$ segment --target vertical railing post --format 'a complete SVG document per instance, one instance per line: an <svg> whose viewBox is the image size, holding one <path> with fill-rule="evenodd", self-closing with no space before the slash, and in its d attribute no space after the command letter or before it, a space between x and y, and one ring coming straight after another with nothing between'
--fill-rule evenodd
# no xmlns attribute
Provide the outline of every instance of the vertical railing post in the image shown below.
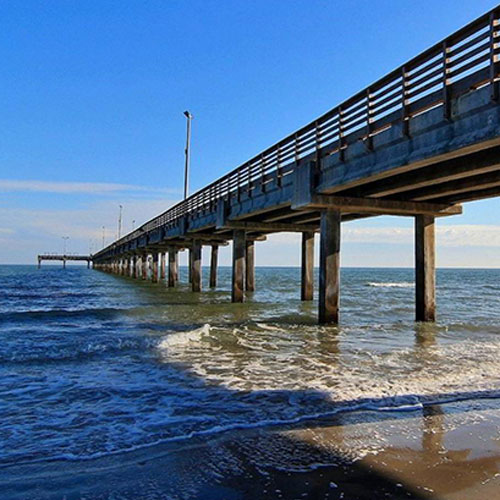
<svg viewBox="0 0 500 500"><path fill-rule="evenodd" d="M496 14L494 10L490 15L489 29L490 45L490 93L492 101L498 101L499 99L498 85L496 81L498 70L498 56L496 55L497 43L496 39L497 35L497 27Z"/></svg>
<svg viewBox="0 0 500 500"><path fill-rule="evenodd" d="M339 146L338 152L340 161L343 162L345 161L345 154L344 150L345 142L344 136L343 119L343 112L341 106L339 106L338 109L338 116L339 138L338 143L339 141Z"/></svg>
<svg viewBox="0 0 500 500"><path fill-rule="evenodd" d="M262 154L261 157L260 165L261 177L261 189L264 194L266 190L265 179L265 174L266 176L265 170L265 166L266 164L264 154Z"/></svg>
<svg viewBox="0 0 500 500"><path fill-rule="evenodd" d="M372 127L372 104L371 100L372 96L370 87L366 89L366 108L367 116L366 114L367 126L367 133L366 144L367 150L371 152L373 149Z"/></svg>
<svg viewBox="0 0 500 500"><path fill-rule="evenodd" d="M442 45L442 60L443 72L442 76L443 94L443 115L445 120L449 120L451 113L450 107L449 84L450 84L449 77L449 71L450 73L449 64L449 51L448 42L445 40Z"/></svg>
<svg viewBox="0 0 500 500"><path fill-rule="evenodd" d="M297 132L294 135L294 159L297 165L299 163L300 157L300 138Z"/></svg>
<svg viewBox="0 0 500 500"><path fill-rule="evenodd" d="M408 112L408 92L407 88L408 84L408 78L406 66L402 66L401 83L401 92L402 118L402 132L405 137L409 137L409 120L410 118Z"/></svg>
<svg viewBox="0 0 500 500"><path fill-rule="evenodd" d="M278 187L281 187L282 183L281 162L281 147L279 144L277 147L277 151L276 156L277 160L276 183Z"/></svg>

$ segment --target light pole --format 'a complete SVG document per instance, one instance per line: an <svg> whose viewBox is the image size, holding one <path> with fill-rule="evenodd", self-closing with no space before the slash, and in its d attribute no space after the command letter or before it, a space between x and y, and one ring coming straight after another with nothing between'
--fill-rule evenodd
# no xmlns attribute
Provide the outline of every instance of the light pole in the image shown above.
<svg viewBox="0 0 500 500"><path fill-rule="evenodd" d="M190 152L191 128L191 122L193 115L189 111L185 111L184 114L187 119L187 132L185 154L185 165L184 188L184 199L186 199L188 195L189 185L189 174Z"/></svg>
<svg viewBox="0 0 500 500"><path fill-rule="evenodd" d="M135 222L137 221L133 220L132 221L132 232L135 228Z"/></svg>
<svg viewBox="0 0 500 500"><path fill-rule="evenodd" d="M118 239L122 238L121 237L122 218L122 212L123 206L121 205L119 205L119 211L118 228Z"/></svg>
<svg viewBox="0 0 500 500"><path fill-rule="evenodd" d="M104 249L105 243L105 226L102 226L102 246Z"/></svg>
<svg viewBox="0 0 500 500"><path fill-rule="evenodd" d="M63 236L62 239L64 240L63 247L63 255L66 255L66 249L67 241L69 238L69 236Z"/></svg>

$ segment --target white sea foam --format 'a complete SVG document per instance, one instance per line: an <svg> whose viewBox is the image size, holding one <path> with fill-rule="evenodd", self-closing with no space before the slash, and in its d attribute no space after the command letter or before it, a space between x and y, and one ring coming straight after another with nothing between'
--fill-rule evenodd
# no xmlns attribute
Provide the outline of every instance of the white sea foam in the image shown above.
<svg viewBox="0 0 500 500"><path fill-rule="evenodd" d="M171 348L175 346L182 346L190 344L201 341L203 337L210 334L210 324L206 324L201 327L196 329L168 334L158 345L159 349L167 349Z"/></svg>
<svg viewBox="0 0 500 500"><path fill-rule="evenodd" d="M412 282L370 282L366 285L372 287L381 287L400 288L412 288L416 285Z"/></svg>

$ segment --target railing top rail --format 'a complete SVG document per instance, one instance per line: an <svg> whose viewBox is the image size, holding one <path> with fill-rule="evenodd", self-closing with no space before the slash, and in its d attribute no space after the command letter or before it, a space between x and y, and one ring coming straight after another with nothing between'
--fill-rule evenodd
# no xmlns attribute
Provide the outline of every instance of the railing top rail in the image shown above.
<svg viewBox="0 0 500 500"><path fill-rule="evenodd" d="M330 144L333 137L338 137L340 149L342 135L346 129L358 129L365 120L368 125L375 114L382 115L395 106L402 106L402 102L396 103L396 99L404 91L402 83L398 82L404 75L416 70L412 90L408 97L411 98L446 80L437 75L435 68L442 64L445 75L444 59L435 65L429 62L443 54L443 47L450 48L458 44L462 44L455 53L460 53L462 45L468 50L472 47L476 47L476 52L471 50L470 57L477 56L468 64L473 68L484 61L484 56L476 55L479 51L476 46L476 42L467 39L473 35L477 37L479 43L490 36L488 32L477 35L479 31L490 26L491 19L497 19L500 11L500 6L497 6L447 37L441 40L320 116L277 142L229 172L168 209L94 255L98 256L111 248L129 241L154 228L183 216L205 204L213 198L219 198L241 187L240 180L246 177L249 184L258 173L254 170L262 168L261 177L269 171L300 157L302 153L321 147L321 135L318 131L323 125ZM288 148L285 163L279 161L279 151ZM463 74L468 68L464 63L465 71L460 68L452 76ZM376 101L369 106L368 101L374 92Z"/></svg>

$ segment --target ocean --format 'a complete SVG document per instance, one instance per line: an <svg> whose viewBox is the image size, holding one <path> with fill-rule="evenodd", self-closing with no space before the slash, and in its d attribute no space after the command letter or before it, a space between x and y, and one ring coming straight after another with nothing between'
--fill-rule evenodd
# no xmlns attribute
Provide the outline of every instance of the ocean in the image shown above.
<svg viewBox="0 0 500 500"><path fill-rule="evenodd" d="M296 268L256 268L256 292L249 294L244 304L230 304L231 268L220 267L218 288L208 289L208 269L204 269L204 292L194 295L188 286L186 269L182 269L178 288L112 275L78 266L43 266L39 270L35 266L0 266L0 487L4 486L4 498L74 498L61 490L18 489L24 473L59 467L90 467L93 461L105 459L116 468L136 453L148 454L160 446L174 450L263 429L310 428L311 423L369 413L371 420L397 414L411 416L441 404L457 408L483 401L493 407L500 402L500 270L474 269L438 269L437 274L437 323L415 324L413 269L346 268L341 271L341 324L337 327L316 325L317 302L300 302L300 270ZM195 481L190 488L171 482L170 498L234 498L230 494L219 496L202 495L196 485L218 477L243 473L226 453L204 471L202 463L185 464ZM306 459L295 462L289 457L285 463L294 471L312 466ZM359 456L381 451L359 439ZM101 498L138 498L142 496L112 496L107 489ZM85 495L72 485L75 499ZM355 445L347 453L356 454Z"/></svg>

